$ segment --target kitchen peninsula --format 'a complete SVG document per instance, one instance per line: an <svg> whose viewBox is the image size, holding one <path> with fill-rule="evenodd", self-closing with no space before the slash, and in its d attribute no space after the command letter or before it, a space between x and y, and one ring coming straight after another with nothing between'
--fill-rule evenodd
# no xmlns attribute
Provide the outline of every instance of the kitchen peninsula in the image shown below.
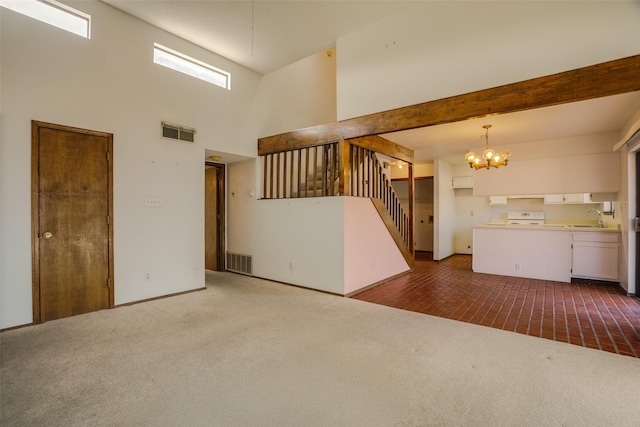
<svg viewBox="0 0 640 427"><path fill-rule="evenodd" d="M570 282L572 277L579 278L619 282L619 253L620 231L617 227L603 228L588 224L565 224L517 225L499 223L495 224L478 225L473 228L473 271L476 272L564 282Z"/></svg>

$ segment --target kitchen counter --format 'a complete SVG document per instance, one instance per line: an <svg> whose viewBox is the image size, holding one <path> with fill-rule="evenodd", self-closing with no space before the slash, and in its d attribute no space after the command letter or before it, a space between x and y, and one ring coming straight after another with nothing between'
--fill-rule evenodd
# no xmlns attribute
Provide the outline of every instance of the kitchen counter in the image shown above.
<svg viewBox="0 0 640 427"><path fill-rule="evenodd" d="M520 225L493 223L495 224L480 225L473 227L473 248L472 269L476 272L564 282L570 282L572 275L573 249L572 242L577 239L586 252L594 252L596 247L611 246L611 251L615 256L621 231L617 227L599 228L590 224L580 224ZM588 262L598 266L601 262ZM612 243L597 243L601 241ZM612 269L618 269L617 264Z"/></svg>
<svg viewBox="0 0 640 427"><path fill-rule="evenodd" d="M503 229L524 230L534 230L557 231L586 232L596 232L619 233L620 229L617 227L607 227L601 228L596 226L585 224L556 224L534 225L518 225L502 223L489 223L491 224L477 225L473 227L476 228Z"/></svg>

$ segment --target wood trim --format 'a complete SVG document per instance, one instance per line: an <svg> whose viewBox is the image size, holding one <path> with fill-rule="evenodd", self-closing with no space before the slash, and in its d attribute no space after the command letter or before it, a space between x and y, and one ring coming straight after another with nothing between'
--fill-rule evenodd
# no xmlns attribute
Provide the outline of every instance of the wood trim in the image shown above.
<svg viewBox="0 0 640 427"><path fill-rule="evenodd" d="M387 208L382 200L375 198L370 198L383 221L386 227L410 268L413 268L415 261L413 253L411 249L407 247L393 220L387 211Z"/></svg>
<svg viewBox="0 0 640 427"><path fill-rule="evenodd" d="M31 229L32 251L32 308L33 324L41 323L40 308L40 291L39 246L38 242L39 206L39 132L40 122L32 121L31 130Z"/></svg>
<svg viewBox="0 0 640 427"><path fill-rule="evenodd" d="M352 298L357 295L364 292L396 279L405 275L412 272L412 267L410 269L392 276L357 290L351 292L343 295L348 298Z"/></svg>
<svg viewBox="0 0 640 427"><path fill-rule="evenodd" d="M115 293L114 258L114 221L113 184L113 165L114 161L113 146L113 134L109 133L100 133L107 138L108 152L108 200L109 222L109 291L109 308L113 308L115 304Z"/></svg>
<svg viewBox="0 0 640 427"><path fill-rule="evenodd" d="M413 163L408 163L408 190L409 208L408 217L409 249L415 259L414 229L414 190L413 167Z"/></svg>
<svg viewBox="0 0 640 427"><path fill-rule="evenodd" d="M114 231L113 196L113 134L104 132L32 120L31 125L31 215L32 263L32 312L34 324L41 323L40 302L40 275L39 232L38 228L39 218L39 128L46 128L107 138L108 168L107 190L109 223L108 232L108 239L109 249L108 253L109 289L109 309L114 307L115 282L114 273Z"/></svg>
<svg viewBox="0 0 640 427"><path fill-rule="evenodd" d="M218 228L217 233L218 237L217 258L218 271L225 271L226 259L226 208L226 165L224 164L211 162L205 162L205 166L214 167L218 170L218 177L216 190L218 198L217 212L218 218L217 224Z"/></svg>
<svg viewBox="0 0 640 427"><path fill-rule="evenodd" d="M414 151L411 149L398 144L376 135L372 135L358 138L349 139L349 143L355 146L361 147L409 163L413 163L414 159Z"/></svg>
<svg viewBox="0 0 640 427"><path fill-rule="evenodd" d="M273 151L326 143L340 139L350 139L459 121L491 115L502 114L586 100L636 91L640 90L640 54L607 62L505 85L377 113L262 138L258 139L258 151L260 155Z"/></svg>
<svg viewBox="0 0 640 427"><path fill-rule="evenodd" d="M204 287L185 291L154 297L130 302L117 305L113 308L116 308L135 305L152 301L164 299L174 297L191 293L206 290L206 286Z"/></svg>
<svg viewBox="0 0 640 427"><path fill-rule="evenodd" d="M338 144L339 160L339 182L338 195L343 196L351 196L351 185L349 184L351 179L351 158L350 145L348 141L340 140Z"/></svg>

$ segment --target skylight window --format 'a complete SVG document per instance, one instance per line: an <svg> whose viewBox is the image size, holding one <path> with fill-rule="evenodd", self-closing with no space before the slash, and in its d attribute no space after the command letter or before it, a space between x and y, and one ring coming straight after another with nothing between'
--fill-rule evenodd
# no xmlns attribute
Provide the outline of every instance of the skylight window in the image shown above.
<svg viewBox="0 0 640 427"><path fill-rule="evenodd" d="M164 66L207 82L230 90L230 73L224 71L198 60L158 44L154 43L154 63Z"/></svg>
<svg viewBox="0 0 640 427"><path fill-rule="evenodd" d="M0 6L1 6L27 16L89 39L91 18L89 15L65 5L54 0L0 0Z"/></svg>

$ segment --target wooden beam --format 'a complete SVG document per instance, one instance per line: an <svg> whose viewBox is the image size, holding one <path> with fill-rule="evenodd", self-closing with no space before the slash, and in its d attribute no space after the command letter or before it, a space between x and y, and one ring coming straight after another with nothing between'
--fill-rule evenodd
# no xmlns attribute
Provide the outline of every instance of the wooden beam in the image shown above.
<svg viewBox="0 0 640 427"><path fill-rule="evenodd" d="M350 139L349 142L350 144L368 149L396 159L404 161L408 163L413 163L414 159L414 152L412 149L405 147L381 137L376 135L368 136Z"/></svg>
<svg viewBox="0 0 640 427"><path fill-rule="evenodd" d="M546 76L515 83L400 108L342 121L316 126L258 139L258 153L262 155L270 152L281 151L307 145L316 145L341 139L350 139L459 121L491 115L509 113L581 101L636 91L640 91L640 55L620 59Z"/></svg>

